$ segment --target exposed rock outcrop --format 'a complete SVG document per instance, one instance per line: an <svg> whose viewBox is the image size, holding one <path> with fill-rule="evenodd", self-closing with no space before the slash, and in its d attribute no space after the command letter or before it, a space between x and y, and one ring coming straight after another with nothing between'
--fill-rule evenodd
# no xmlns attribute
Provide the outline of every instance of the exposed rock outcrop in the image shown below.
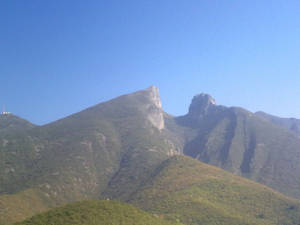
<svg viewBox="0 0 300 225"><path fill-rule="evenodd" d="M160 97L158 88L154 86L150 86L149 88L145 90L145 92L150 104L147 104L148 118L147 116L148 119L152 124L154 126L160 130L161 130L165 127L164 122L163 111Z"/></svg>
<svg viewBox="0 0 300 225"><path fill-rule="evenodd" d="M216 105L216 102L214 98L207 94L202 93L193 97L192 102L189 108L189 115L194 116L205 115L209 112L212 107Z"/></svg>

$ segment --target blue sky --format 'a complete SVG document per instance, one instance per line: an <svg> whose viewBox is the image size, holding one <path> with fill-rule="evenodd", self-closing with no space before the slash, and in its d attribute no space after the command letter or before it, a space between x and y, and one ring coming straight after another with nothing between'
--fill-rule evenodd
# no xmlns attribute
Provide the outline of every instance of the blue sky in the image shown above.
<svg viewBox="0 0 300 225"><path fill-rule="evenodd" d="M93 105L127 93L146 88L151 85L159 87L165 111L175 115L181 115L186 113L192 97L196 94L203 92L211 94L219 104L230 106L240 106L252 111L262 110L279 116L300 118L300 0L186 0L162 0L144 1L136 0L120 1L88 0L84 1L74 0L53 0L49 1L31 0L0 1L0 105L5 105L7 110L38 124L48 123Z"/></svg>

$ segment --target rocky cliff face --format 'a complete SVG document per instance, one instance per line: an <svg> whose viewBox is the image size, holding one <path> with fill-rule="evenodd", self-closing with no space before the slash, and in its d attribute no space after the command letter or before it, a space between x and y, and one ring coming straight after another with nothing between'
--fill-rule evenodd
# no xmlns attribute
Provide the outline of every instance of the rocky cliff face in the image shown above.
<svg viewBox="0 0 300 225"><path fill-rule="evenodd" d="M186 120L187 120L192 124L196 124L200 123L204 120L202 119L208 120L206 119L210 120L209 118L211 117L215 117L224 112L226 107L218 105L216 103L215 99L211 96L208 94L202 93L194 96L190 105L188 115L184 116Z"/></svg>
<svg viewBox="0 0 300 225"><path fill-rule="evenodd" d="M146 105L146 109L148 113L148 117L147 115L148 120L152 123L153 126L160 130L162 130L164 127L164 119L162 106L158 88L154 86L150 86L149 88L145 90L145 95L147 98L149 103L147 104Z"/></svg>
<svg viewBox="0 0 300 225"><path fill-rule="evenodd" d="M202 93L193 97L192 102L189 108L189 115L193 116L197 116L201 115L206 114L211 110L212 106L216 106L216 102L214 98L207 94Z"/></svg>

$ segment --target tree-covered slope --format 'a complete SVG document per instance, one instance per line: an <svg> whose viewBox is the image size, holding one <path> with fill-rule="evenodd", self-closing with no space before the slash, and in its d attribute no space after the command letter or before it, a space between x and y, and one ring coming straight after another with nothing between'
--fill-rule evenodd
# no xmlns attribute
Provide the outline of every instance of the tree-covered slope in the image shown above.
<svg viewBox="0 0 300 225"><path fill-rule="evenodd" d="M76 225L181 225L178 223L172 223L162 219L154 216L148 213L134 207L128 204L114 201L85 201L73 203L59 208L54 209L42 214L37 215L25 221L14 224L17 225Z"/></svg>
<svg viewBox="0 0 300 225"><path fill-rule="evenodd" d="M179 221L185 224L192 225L198 225L202 224L209 225L276 225L298 225L300 221L300 201L289 198L267 187L244 178L237 176L215 167L202 163L197 160L184 156L175 156L163 162L159 167L158 167L150 180L133 196L129 202L143 209L152 213L164 215L165 218L175 221Z"/></svg>

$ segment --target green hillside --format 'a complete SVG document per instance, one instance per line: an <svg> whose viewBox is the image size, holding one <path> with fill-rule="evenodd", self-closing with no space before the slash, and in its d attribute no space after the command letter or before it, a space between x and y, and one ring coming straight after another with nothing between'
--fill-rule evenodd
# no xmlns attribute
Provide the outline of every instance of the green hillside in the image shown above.
<svg viewBox="0 0 300 225"><path fill-rule="evenodd" d="M215 167L202 163L189 157L181 156L175 156L170 159L165 161L156 171L153 175L151 180L140 189L132 198L129 202L147 211L157 214L163 214L165 218L191 225L244 225L248 224L257 225L299 225L300 219L300 201L289 198L267 187L224 171Z"/></svg>
<svg viewBox="0 0 300 225"><path fill-rule="evenodd" d="M24 191L18 192L17 194L7 195L0 195L0 225L4 225L11 224L17 221L21 221L35 214L39 213L44 212L50 209L50 207L55 207L55 203L48 197L44 193L37 189L27 189Z"/></svg>
<svg viewBox="0 0 300 225"><path fill-rule="evenodd" d="M57 208L45 213L37 215L23 222L17 223L15 225L75 225L175 225L180 223L174 223L169 222L138 209L130 205L124 203L113 201L85 201L83 202L78 202L64 206L64 207Z"/></svg>
<svg viewBox="0 0 300 225"><path fill-rule="evenodd" d="M279 225L299 225L300 217L300 201L289 198L267 187L244 178L236 176L218 168L202 163L197 160L184 156L173 156L160 164L151 175L147 182L142 185L126 200L137 207L142 209L155 216L139 211L129 205L113 201L88 201L75 203L49 211L17 224L27 225L52 224L120 224L175 224L179 223L187 225ZM9 199L13 202L18 199L17 204L23 204L24 211L30 208L20 201L20 197L15 199ZM35 199L35 203L32 207L40 207L38 199ZM163 217L166 221L158 220ZM22 199L26 198L24 193ZM139 213L132 213L132 210ZM120 194L120 198L125 197ZM118 193L120 190L114 190Z"/></svg>

